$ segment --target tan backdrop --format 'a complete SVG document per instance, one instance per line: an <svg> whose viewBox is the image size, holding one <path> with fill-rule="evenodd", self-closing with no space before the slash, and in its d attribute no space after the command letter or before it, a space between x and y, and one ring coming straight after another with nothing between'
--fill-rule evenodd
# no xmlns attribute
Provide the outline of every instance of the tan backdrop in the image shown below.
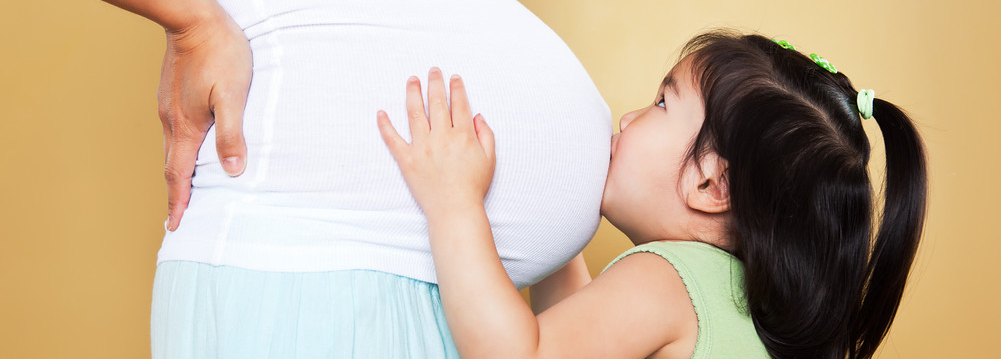
<svg viewBox="0 0 1001 359"><path fill-rule="evenodd" d="M0 202L0 358L139 358L149 355L148 315L155 256L162 234L165 204L161 174L162 152L155 96L164 41L162 31L150 22L94 0L13 0L3 3L0 18L0 159L2 198ZM918 121L928 148L931 172L930 211L923 245L898 317L879 358L995 358L1001 320L1001 272L994 263L1001 251L999 165L1001 125L995 107L1001 102L998 3L983 1L848 1L830 2L776 1L751 3L734 1L528 0L522 1L565 39L590 73L616 117L650 102L656 87L685 40L708 27L730 26L787 39L806 52L816 52L831 60L860 87L877 89L877 95L904 107ZM623 235L605 223L585 254L595 275L613 256L630 246ZM883 146L879 136L871 135L875 147ZM866 130L877 135L878 129L870 123Z"/></svg>

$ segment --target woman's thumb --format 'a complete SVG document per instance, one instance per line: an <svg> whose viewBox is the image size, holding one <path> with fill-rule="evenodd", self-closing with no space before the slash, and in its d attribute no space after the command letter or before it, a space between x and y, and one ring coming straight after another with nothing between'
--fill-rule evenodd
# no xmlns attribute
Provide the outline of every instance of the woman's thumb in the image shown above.
<svg viewBox="0 0 1001 359"><path fill-rule="evenodd" d="M247 148L243 133L243 118L246 101L246 94L222 94L217 101L209 101L214 104L213 113L215 120L214 124L216 133L216 149L223 168L228 175L235 177L241 175L245 170L247 162Z"/></svg>

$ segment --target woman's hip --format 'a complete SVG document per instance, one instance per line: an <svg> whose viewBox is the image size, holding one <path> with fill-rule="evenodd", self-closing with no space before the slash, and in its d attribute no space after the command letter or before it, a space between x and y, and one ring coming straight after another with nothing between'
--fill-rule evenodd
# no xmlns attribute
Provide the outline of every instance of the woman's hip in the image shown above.
<svg viewBox="0 0 1001 359"><path fill-rule="evenodd" d="M151 322L152 358L457 358L442 310L437 285L383 272L360 270L297 273L258 271L186 261L169 261L158 264L154 284Z"/></svg>

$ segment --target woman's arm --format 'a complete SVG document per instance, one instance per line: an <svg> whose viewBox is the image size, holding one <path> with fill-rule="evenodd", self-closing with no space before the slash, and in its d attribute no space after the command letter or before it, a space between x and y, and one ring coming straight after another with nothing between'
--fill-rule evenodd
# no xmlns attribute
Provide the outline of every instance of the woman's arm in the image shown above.
<svg viewBox="0 0 1001 359"><path fill-rule="evenodd" d="M576 256L562 268L530 287L530 300L532 309L535 314L541 313L582 288L586 285L591 282L592 278L588 271L582 252Z"/></svg>
<svg viewBox="0 0 1001 359"><path fill-rule="evenodd" d="M104 1L128 11L144 17L164 27L167 31L178 32L196 25L216 16L222 9L215 0L104 0Z"/></svg>
<svg viewBox="0 0 1001 359"><path fill-rule="evenodd" d="M425 112L419 81L413 77L407 83L407 104L413 143L407 144L397 133L384 111L378 113L378 122L383 138L400 167L409 188L426 215L438 282L446 317L458 350L463 358L526 358L587 357L618 358L643 357L698 333L695 313L683 283L672 265L656 255L641 253L623 259L583 289L535 317L510 280L497 253L483 202L492 178L494 162L493 135L481 116L471 117L462 81L455 76L451 81L451 110L445 98L444 82L440 70L431 69L428 86L428 108ZM690 355L690 347L681 349Z"/></svg>
<svg viewBox="0 0 1001 359"><path fill-rule="evenodd" d="M165 226L170 232L177 228L190 199L191 182L199 149L211 127L216 128L216 148L222 168L231 176L240 176L246 167L247 149L243 133L243 116L252 76L252 55L248 40L240 27L215 0L104 0L114 5L147 18L163 26L167 37L158 93L158 113L163 128L165 159L164 177L167 183L168 205L168 216Z"/></svg>

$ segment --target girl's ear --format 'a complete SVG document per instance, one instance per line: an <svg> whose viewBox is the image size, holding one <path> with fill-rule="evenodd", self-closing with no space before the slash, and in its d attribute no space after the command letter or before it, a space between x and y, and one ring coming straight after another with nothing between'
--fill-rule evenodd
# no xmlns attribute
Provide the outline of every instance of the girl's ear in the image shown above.
<svg viewBox="0 0 1001 359"><path fill-rule="evenodd" d="M689 208L711 214L720 214L729 211L730 207L729 185L726 179L727 162L714 154L705 154L698 165L701 171L697 170L691 171L691 180L686 181L685 196L686 202Z"/></svg>

